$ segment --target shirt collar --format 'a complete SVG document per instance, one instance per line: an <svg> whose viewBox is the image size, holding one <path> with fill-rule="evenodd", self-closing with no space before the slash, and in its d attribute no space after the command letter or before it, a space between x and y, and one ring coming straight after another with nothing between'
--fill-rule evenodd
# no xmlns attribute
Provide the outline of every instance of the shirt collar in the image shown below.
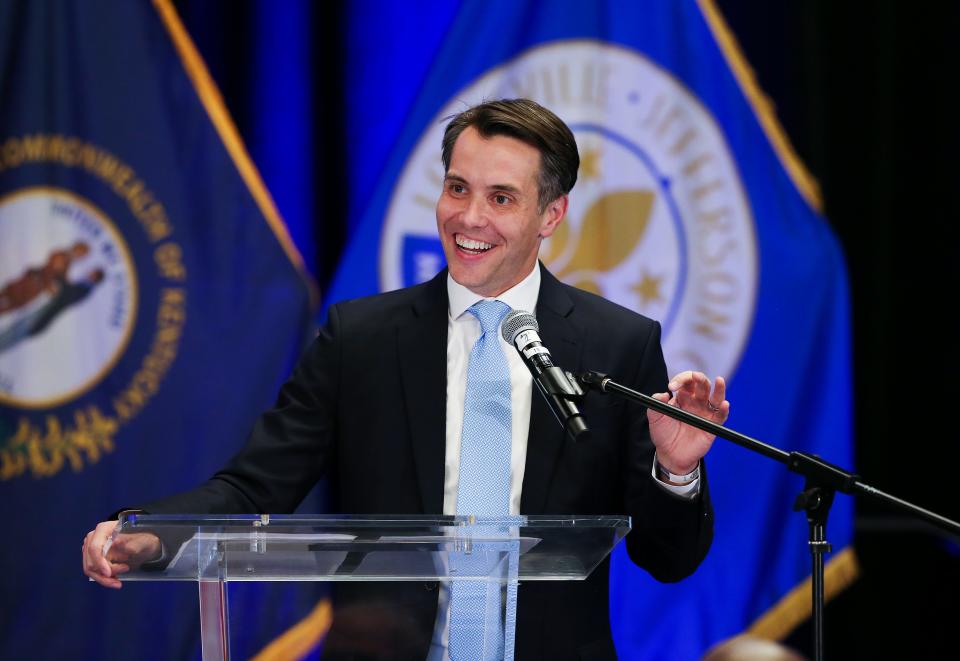
<svg viewBox="0 0 960 661"><path fill-rule="evenodd" d="M533 314L538 298L541 281L540 264L536 263L530 274L516 285L497 296L486 300L499 300L516 310L521 310ZM448 271L447 285L450 319L456 319L466 312L469 307L486 297L480 296L454 280Z"/></svg>

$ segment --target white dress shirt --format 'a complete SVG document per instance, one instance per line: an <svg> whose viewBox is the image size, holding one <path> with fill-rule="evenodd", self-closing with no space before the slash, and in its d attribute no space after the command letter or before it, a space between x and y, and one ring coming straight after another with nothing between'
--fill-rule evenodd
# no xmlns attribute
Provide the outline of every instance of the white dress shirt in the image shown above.
<svg viewBox="0 0 960 661"><path fill-rule="evenodd" d="M446 425L446 441L443 512L447 515L456 515L462 428L469 356L482 331L478 319L467 310L483 298L456 282L448 274L447 285L449 304L447 358ZM511 441L509 515L519 514L521 488L524 474L533 387L532 377L517 351L498 334L498 341L507 361L511 386ZM491 300L499 300L514 309L533 313L538 299L541 278L539 268L535 267L527 277L512 288Z"/></svg>

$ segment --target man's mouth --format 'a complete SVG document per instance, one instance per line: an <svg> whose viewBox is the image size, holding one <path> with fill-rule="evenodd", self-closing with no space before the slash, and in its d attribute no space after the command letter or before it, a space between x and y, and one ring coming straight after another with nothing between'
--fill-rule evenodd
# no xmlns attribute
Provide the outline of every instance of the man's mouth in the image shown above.
<svg viewBox="0 0 960 661"><path fill-rule="evenodd" d="M492 244L468 238L460 234L455 234L454 237L457 247L468 254L476 255L484 253L494 247Z"/></svg>

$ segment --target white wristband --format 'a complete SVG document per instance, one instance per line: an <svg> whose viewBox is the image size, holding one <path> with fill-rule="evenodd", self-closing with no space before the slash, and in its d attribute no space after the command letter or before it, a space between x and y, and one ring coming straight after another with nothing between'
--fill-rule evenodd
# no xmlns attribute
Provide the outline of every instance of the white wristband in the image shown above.
<svg viewBox="0 0 960 661"><path fill-rule="evenodd" d="M655 471L657 476L660 480L672 485L679 486L685 486L699 479L699 461L695 468L690 472L683 475L675 474L664 468L655 455L654 459Z"/></svg>

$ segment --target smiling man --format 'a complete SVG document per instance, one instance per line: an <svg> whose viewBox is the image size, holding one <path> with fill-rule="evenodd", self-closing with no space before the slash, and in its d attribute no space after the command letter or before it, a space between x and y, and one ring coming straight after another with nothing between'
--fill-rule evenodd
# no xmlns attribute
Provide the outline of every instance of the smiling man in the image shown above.
<svg viewBox="0 0 960 661"><path fill-rule="evenodd" d="M537 148L507 135L483 136L475 126L469 125L458 133L458 123L470 118L463 118L450 124L443 157L446 169L444 185L436 210L438 228L450 275L455 282L484 297L494 297L515 286L533 270L542 238L550 236L564 217L567 209L567 197L559 191L547 189L544 201L540 195L540 154Z"/></svg>
<svg viewBox="0 0 960 661"><path fill-rule="evenodd" d="M225 467L197 490L142 506L153 513L280 513L292 511L321 476L329 477L333 511L356 514L630 514L634 522L625 544L631 559L661 581L677 581L693 572L705 556L712 538L712 515L702 461L714 438L628 402L587 398L582 410L593 437L577 444L566 436L542 398L533 396L532 378L515 350L500 338L499 323L511 308L536 312L544 342L564 369L597 369L636 389L722 424L730 411L721 377L713 387L704 374L685 372L668 381L660 344L659 324L596 296L562 284L536 261L540 245L564 219L580 162L571 130L551 112L530 100L484 102L457 115L448 124L443 141L444 185L436 207L437 226L449 267L422 285L331 306L328 322L283 387L275 407L261 416L243 449ZM477 637L471 589L423 584L334 583L334 622L323 651L327 658L354 658L361 640L365 658L469 660L503 658L507 636ZM530 582L520 587L517 605L515 652L517 659L615 659L607 611L609 562L605 561L585 582ZM84 540L84 571L103 586L120 587L117 577L129 566L170 552L140 538L104 546L116 522L103 522Z"/></svg>

